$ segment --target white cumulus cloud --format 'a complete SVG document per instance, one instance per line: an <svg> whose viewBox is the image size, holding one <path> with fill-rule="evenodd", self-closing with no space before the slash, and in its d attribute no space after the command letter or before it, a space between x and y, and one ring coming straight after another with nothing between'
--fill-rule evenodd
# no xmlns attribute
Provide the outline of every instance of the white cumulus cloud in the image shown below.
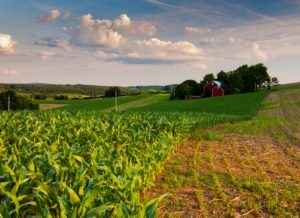
<svg viewBox="0 0 300 218"><path fill-rule="evenodd" d="M142 40L134 41L127 45L127 48L121 51L121 55L124 59L137 61L139 60L145 63L149 62L150 64L152 61L159 62L177 62L196 61L202 59L203 53L201 49L197 47L192 43L187 41L177 41L179 42L165 41L157 38L153 38L148 40Z"/></svg>
<svg viewBox="0 0 300 218"><path fill-rule="evenodd" d="M16 42L12 39L11 35L5 34L0 33L0 54L11 54L15 52L16 44Z"/></svg>
<svg viewBox="0 0 300 218"><path fill-rule="evenodd" d="M152 36L157 32L156 26L150 22L146 21L138 21L132 20L128 15L123 14L113 20L105 19L94 19L92 15L88 14L81 17L80 22L80 26L77 28L64 28L64 30L72 36L71 42L81 46L87 46L98 50L96 57L111 61L113 60L137 63L177 62L194 61L199 60L203 55L202 50L192 43L188 41L173 41L161 39Z"/></svg>
<svg viewBox="0 0 300 218"><path fill-rule="evenodd" d="M166 56L170 54L187 55L196 55L200 54L200 49L190 42L186 41L173 42L171 41L164 41L157 38L153 38L149 40L137 41L137 43L136 43L141 49L145 49L152 52L156 53L163 54Z"/></svg>
<svg viewBox="0 0 300 218"><path fill-rule="evenodd" d="M111 48L117 48L121 46L131 39L136 38L143 38L152 37L156 34L157 30L156 26L150 22L146 21L137 21L133 20L126 14L122 14L114 20L104 19L96 19L90 14L86 14L88 15L83 15L80 19L80 26L77 28L64 28L64 30L72 35L72 41L78 44L92 46L99 46Z"/></svg>
<svg viewBox="0 0 300 218"><path fill-rule="evenodd" d="M131 20L130 16L129 18L127 14L123 14L121 15L116 19L115 19L113 23L114 27L114 28L118 29L119 28L129 28L131 25Z"/></svg>
<svg viewBox="0 0 300 218"><path fill-rule="evenodd" d="M45 14L39 17L39 21L43 23L47 23L52 22L59 18L61 15L61 14L60 10L56 9L52 9L54 10L51 10Z"/></svg>
<svg viewBox="0 0 300 218"><path fill-rule="evenodd" d="M78 33L74 35L74 39L72 40L79 42L80 44L84 44L92 46L99 46L110 47L115 48L120 46L125 41L125 37L121 35L121 34L114 30L113 25L114 25L112 21L110 20L103 20L93 19L92 15L88 14L81 17L81 22ZM123 22L119 21L118 25L122 26L122 25L126 23L121 23Z"/></svg>
<svg viewBox="0 0 300 218"><path fill-rule="evenodd" d="M129 29L128 33L133 36L142 37L146 36L147 37L152 37L157 34L157 29L155 25L150 22L144 21L133 21L132 24Z"/></svg>

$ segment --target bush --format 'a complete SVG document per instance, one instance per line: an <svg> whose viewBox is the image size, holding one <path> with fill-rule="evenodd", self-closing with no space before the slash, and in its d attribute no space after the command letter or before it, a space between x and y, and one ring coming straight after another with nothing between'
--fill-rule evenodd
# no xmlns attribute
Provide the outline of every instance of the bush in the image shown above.
<svg viewBox="0 0 300 218"><path fill-rule="evenodd" d="M34 99L39 100L46 100L47 98L47 96L46 95L38 94L36 95L34 95Z"/></svg>
<svg viewBox="0 0 300 218"><path fill-rule="evenodd" d="M141 95L141 90L137 88L133 88L128 90L128 95L133 96Z"/></svg>
<svg viewBox="0 0 300 218"><path fill-rule="evenodd" d="M8 91L7 91L0 93L0 110L8 110L8 106L10 110L26 110L24 109L31 110L35 110L39 109L39 108L38 104L35 104L27 98L21 96L17 96L16 92L10 90ZM9 107L8 105L9 103Z"/></svg>
<svg viewBox="0 0 300 218"><path fill-rule="evenodd" d="M68 96L64 95L57 95L53 98L56 100L68 100L69 99Z"/></svg>

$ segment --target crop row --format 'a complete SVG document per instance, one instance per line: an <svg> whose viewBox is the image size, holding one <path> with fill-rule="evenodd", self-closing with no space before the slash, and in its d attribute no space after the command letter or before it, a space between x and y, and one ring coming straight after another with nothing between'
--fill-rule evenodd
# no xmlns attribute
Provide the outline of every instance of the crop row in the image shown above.
<svg viewBox="0 0 300 218"><path fill-rule="evenodd" d="M158 199L143 203L140 198L141 191L150 186L166 159L174 147L192 128L212 126L216 123L234 119L233 117L204 114L150 113L138 113L106 114L87 112L80 112L76 113L58 111L42 113L21 112L13 113L0 112L0 217L107 217L154 217Z"/></svg>

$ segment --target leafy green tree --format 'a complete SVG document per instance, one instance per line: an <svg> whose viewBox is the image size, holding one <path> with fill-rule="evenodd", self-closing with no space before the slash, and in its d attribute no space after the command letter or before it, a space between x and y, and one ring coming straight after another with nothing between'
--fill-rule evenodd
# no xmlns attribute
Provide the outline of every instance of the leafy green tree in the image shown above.
<svg viewBox="0 0 300 218"><path fill-rule="evenodd" d="M252 74L254 74L255 80L256 89L259 88L261 88L264 83L266 82L270 82L271 80L271 79L267 71L267 67L262 64L258 64L250 67L250 69L249 69Z"/></svg>
<svg viewBox="0 0 300 218"><path fill-rule="evenodd" d="M231 94L240 93L243 89L244 86L243 81L241 74L240 74L235 71L232 71L228 73L228 81L230 85L230 88L229 93Z"/></svg>
<svg viewBox="0 0 300 218"><path fill-rule="evenodd" d="M222 82L222 87L224 90L225 94L230 94L232 93L231 89L232 91L231 83L230 85L229 78L229 74L223 71L222 71L218 73L217 76L217 80L221 82Z"/></svg>
<svg viewBox="0 0 300 218"><path fill-rule="evenodd" d="M70 98L66 95L57 95L53 97L55 98L53 99L58 100L67 100Z"/></svg>
<svg viewBox="0 0 300 218"><path fill-rule="evenodd" d="M112 87L108 88L105 92L105 97L110 97L121 96L121 89L118 87Z"/></svg>
<svg viewBox="0 0 300 218"><path fill-rule="evenodd" d="M178 85L175 90L175 98L178 99L185 99L186 97L191 95L192 90L191 86L190 86L187 84L183 84L185 83Z"/></svg>
<svg viewBox="0 0 300 218"><path fill-rule="evenodd" d="M204 76L203 81L207 82L211 82L211 81L215 80L215 78L214 74L208 74Z"/></svg>
<svg viewBox="0 0 300 218"><path fill-rule="evenodd" d="M0 94L0 110L24 110L26 109L31 110L35 110L39 108L38 105L33 103L28 99L24 97L20 96L17 95L15 91L9 90L1 93Z"/></svg>
<svg viewBox="0 0 300 218"><path fill-rule="evenodd" d="M217 80L225 82L226 81L228 81L228 77L227 73L226 73L223 71L222 71L218 73L217 76Z"/></svg>
<svg viewBox="0 0 300 218"><path fill-rule="evenodd" d="M196 81L192 80L186 80L175 88L174 97L172 94L171 99L177 98L175 99L184 99L188 96L198 95L199 97L201 94L202 90L200 86Z"/></svg>

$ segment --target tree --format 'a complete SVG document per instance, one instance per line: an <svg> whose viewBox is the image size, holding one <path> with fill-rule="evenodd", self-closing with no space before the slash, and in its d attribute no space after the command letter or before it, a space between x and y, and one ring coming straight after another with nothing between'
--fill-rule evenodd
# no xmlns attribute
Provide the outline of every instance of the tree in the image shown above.
<svg viewBox="0 0 300 218"><path fill-rule="evenodd" d="M53 97L55 98L53 99L58 100L67 100L70 98L66 95L57 95Z"/></svg>
<svg viewBox="0 0 300 218"><path fill-rule="evenodd" d="M47 99L47 95L39 94L37 94L33 96L34 99L39 100L43 100Z"/></svg>
<svg viewBox="0 0 300 218"><path fill-rule="evenodd" d="M272 85L276 85L274 86L279 85L279 81L277 77L272 77L271 79Z"/></svg>
<svg viewBox="0 0 300 218"><path fill-rule="evenodd" d="M185 83L178 85L175 90L175 98L178 99L185 99L186 97L191 95L191 92L192 88L187 84L183 84Z"/></svg>
<svg viewBox="0 0 300 218"><path fill-rule="evenodd" d="M187 80L183 82L183 84L187 84L191 89L191 91L189 95L199 95L199 92L202 90L199 90L199 86L197 82L193 80Z"/></svg>
<svg viewBox="0 0 300 218"><path fill-rule="evenodd" d="M108 88L105 92L105 97L110 97L121 96L121 89L118 87L112 87Z"/></svg>
<svg viewBox="0 0 300 218"><path fill-rule="evenodd" d="M33 103L28 99L24 97L20 96L17 95L15 91L11 90L10 90L0 93L0 110L26 110L24 109L33 110L38 109L38 105Z"/></svg>
<svg viewBox="0 0 300 218"><path fill-rule="evenodd" d="M267 67L262 64L258 64L250 67L250 69L251 73L255 76L254 77L256 87L254 88L261 88L264 83L267 82L271 82L271 79L267 71Z"/></svg>
<svg viewBox="0 0 300 218"><path fill-rule="evenodd" d="M243 80L241 74L239 74L239 73L235 71L232 71L228 73L228 80L230 87L229 93L231 94L240 93L244 88Z"/></svg>
<svg viewBox="0 0 300 218"><path fill-rule="evenodd" d="M186 80L175 88L175 96L171 96L171 100L173 98L180 99L184 99L188 96L196 95L200 96L202 91L201 87L199 85L196 81L192 80Z"/></svg>
<svg viewBox="0 0 300 218"><path fill-rule="evenodd" d="M231 88L232 90L229 80L229 74L223 71L222 71L218 73L217 76L217 80L221 82L222 82L222 87L224 90L225 94L231 94Z"/></svg>
<svg viewBox="0 0 300 218"><path fill-rule="evenodd" d="M223 71L222 71L218 73L217 76L217 80L222 81L224 82L228 80L228 76L227 73L226 73Z"/></svg>
<svg viewBox="0 0 300 218"><path fill-rule="evenodd" d="M203 81L207 82L211 82L211 81L215 80L215 78L214 74L208 74L204 76Z"/></svg>

